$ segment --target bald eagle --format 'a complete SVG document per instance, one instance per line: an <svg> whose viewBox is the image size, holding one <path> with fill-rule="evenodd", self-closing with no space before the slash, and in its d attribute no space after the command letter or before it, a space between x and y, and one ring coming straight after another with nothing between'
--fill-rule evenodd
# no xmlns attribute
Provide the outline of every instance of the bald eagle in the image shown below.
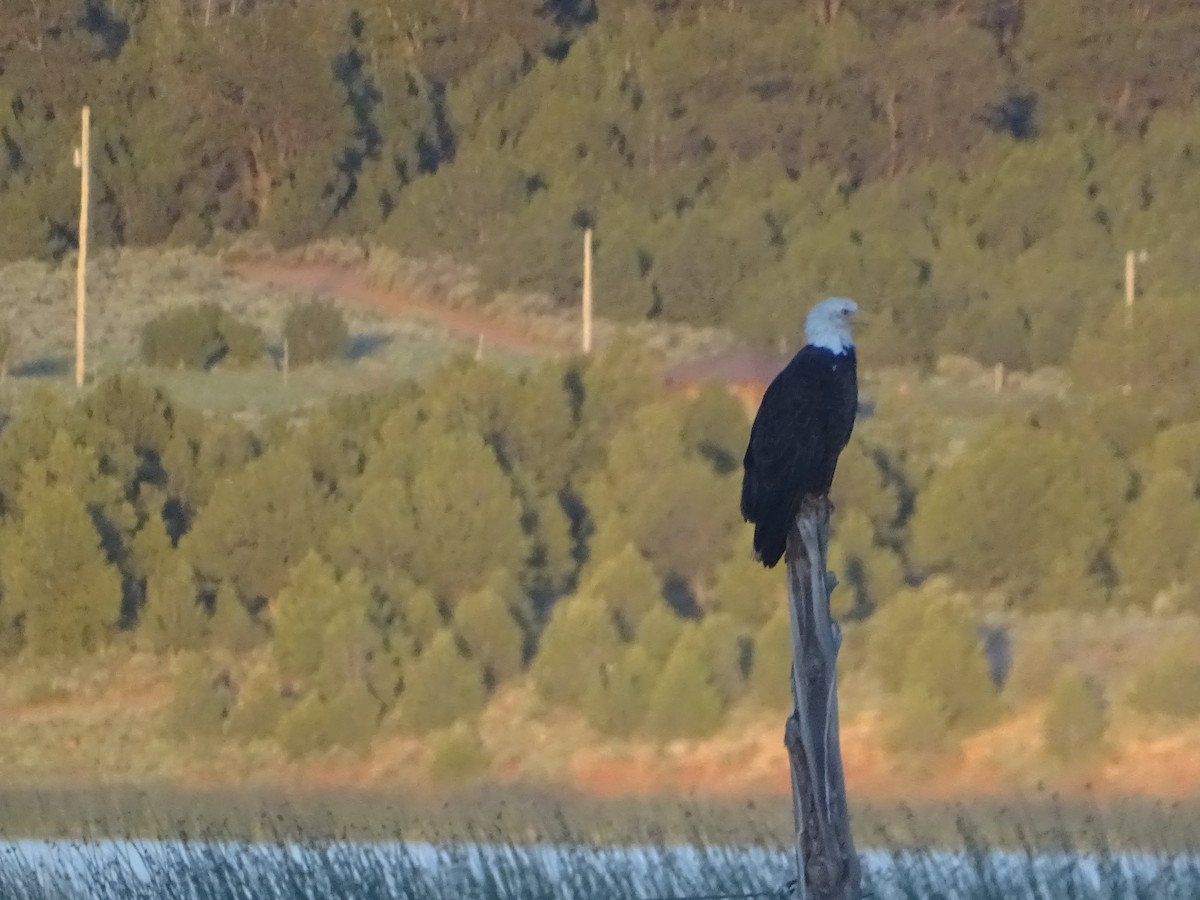
<svg viewBox="0 0 1200 900"><path fill-rule="evenodd" d="M807 343L768 386L753 423L745 456L741 500L741 515L755 526L753 544L756 559L768 568L776 565L785 551L788 534L805 497L828 495L838 458L850 438L858 406L856 356L851 331L858 308L852 300L830 297L816 304L805 319Z"/></svg>

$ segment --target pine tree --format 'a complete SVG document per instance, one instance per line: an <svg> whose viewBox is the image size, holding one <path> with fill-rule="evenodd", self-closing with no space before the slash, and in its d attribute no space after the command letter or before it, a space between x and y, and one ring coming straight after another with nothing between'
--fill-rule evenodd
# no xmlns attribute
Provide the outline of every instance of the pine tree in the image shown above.
<svg viewBox="0 0 1200 900"><path fill-rule="evenodd" d="M248 464L216 483L208 501L197 515L191 531L181 541L180 548L188 554L201 578L209 582L230 582L248 603L259 604L274 596L286 580L288 569L321 542L331 510L307 463L292 451L274 451Z"/></svg>
<svg viewBox="0 0 1200 900"><path fill-rule="evenodd" d="M662 602L662 592L660 580L643 555L631 544L627 544L620 552L599 562L581 586L580 591L603 601L612 614L623 636L628 639L633 636L645 614Z"/></svg>
<svg viewBox="0 0 1200 900"><path fill-rule="evenodd" d="M492 687L518 673L524 661L525 636L503 596L495 587L488 585L469 594L459 602L454 614L454 628L466 645L472 657L482 666L487 684Z"/></svg>
<svg viewBox="0 0 1200 900"><path fill-rule="evenodd" d="M641 621L633 641L645 650L651 659L659 666L664 664L675 647L684 629L684 622L664 600L649 610Z"/></svg>
<svg viewBox="0 0 1200 900"><path fill-rule="evenodd" d="M590 683L583 699L582 708L590 724L604 734L624 738L634 733L642 723L649 698L661 671L643 647L631 645L624 648L600 678Z"/></svg>
<svg viewBox="0 0 1200 900"><path fill-rule="evenodd" d="M92 651L106 641L120 614L122 599L121 574L108 563L101 547L102 541L83 502L73 491L61 486L50 486L24 493L22 521L8 526L4 542L2 573L6 613L22 620L25 642L34 653L69 656Z"/></svg>
<svg viewBox="0 0 1200 900"><path fill-rule="evenodd" d="M759 630L780 608L785 608L787 602L785 582L776 571L766 569L747 554L735 554L717 569L712 601L712 611L729 614L739 625Z"/></svg>
<svg viewBox="0 0 1200 900"><path fill-rule="evenodd" d="M266 632L260 623L251 613L231 583L226 582L220 585L213 600L212 612L208 624L209 633L214 644L227 649L236 654L244 653L258 646L266 637Z"/></svg>
<svg viewBox="0 0 1200 900"><path fill-rule="evenodd" d="M205 640L209 632L209 615L200 601L192 567L182 555L172 551L169 559L160 562L146 578L145 602L139 614L138 637L157 652L197 649Z"/></svg>
<svg viewBox="0 0 1200 900"><path fill-rule="evenodd" d="M282 589L269 605L269 616L273 634L272 648L281 673L302 681L313 678L325 659L325 636L334 620L342 615L357 616L361 622L367 616L365 591L347 597L332 566L315 552L310 550L290 571Z"/></svg>
<svg viewBox="0 0 1200 900"><path fill-rule="evenodd" d="M649 698L644 723L649 733L660 739L704 737L716 731L723 719L726 707L707 656L703 638L694 626L686 629L667 662Z"/></svg>
<svg viewBox="0 0 1200 900"><path fill-rule="evenodd" d="M436 635L430 644L413 663L406 677L402 702L403 722L407 727L420 734L449 726L479 712L486 702L486 690L480 666L461 651L452 632L444 630Z"/></svg>
<svg viewBox="0 0 1200 900"><path fill-rule="evenodd" d="M622 644L610 612L599 599L583 595L576 595L558 602L541 637L532 670L539 693L549 702L571 706L577 706L591 687L620 654Z"/></svg>
<svg viewBox="0 0 1200 900"><path fill-rule="evenodd" d="M790 617L788 609L784 606L777 610L755 635L750 680L751 697L763 708L773 710L791 710L793 702L791 683L791 670L793 658Z"/></svg>
<svg viewBox="0 0 1200 900"><path fill-rule="evenodd" d="M1152 472L1140 495L1122 517L1112 554L1122 585L1130 602L1149 608L1159 593L1172 587L1183 587L1192 575L1193 556L1200 533L1200 502L1195 498L1192 478L1182 470L1174 467Z"/></svg>
<svg viewBox="0 0 1200 900"><path fill-rule="evenodd" d="M748 669L750 640L731 615L715 612L704 617L697 627L697 634L704 648L705 655L712 670L714 683L725 704L730 705L745 692Z"/></svg>
<svg viewBox="0 0 1200 900"><path fill-rule="evenodd" d="M964 597L954 592L945 581L931 580L917 590L904 592L872 618L868 654L873 669L882 683L912 698L925 716L925 699L934 703L944 714L948 731L958 734L966 733L987 723L998 710L998 695L976 620Z"/></svg>

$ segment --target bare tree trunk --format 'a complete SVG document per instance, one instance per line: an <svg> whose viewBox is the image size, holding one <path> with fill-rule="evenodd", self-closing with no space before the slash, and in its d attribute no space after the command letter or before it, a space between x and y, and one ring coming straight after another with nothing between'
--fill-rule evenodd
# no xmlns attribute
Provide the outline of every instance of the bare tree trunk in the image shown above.
<svg viewBox="0 0 1200 900"><path fill-rule="evenodd" d="M792 687L795 707L785 726L785 739L790 761L796 834L795 853L797 876L793 895L804 900L861 900L861 868L851 835L840 747L836 678L836 661L842 635L830 612L829 595L837 580L826 568L831 503L825 498L805 500L789 535L786 559L793 652Z"/></svg>

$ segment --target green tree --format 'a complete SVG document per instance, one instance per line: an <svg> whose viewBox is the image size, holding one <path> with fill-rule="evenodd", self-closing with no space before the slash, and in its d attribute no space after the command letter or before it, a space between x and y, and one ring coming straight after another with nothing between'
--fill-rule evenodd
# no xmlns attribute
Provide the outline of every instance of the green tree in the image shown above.
<svg viewBox="0 0 1200 900"><path fill-rule="evenodd" d="M682 432L684 443L707 460L719 474L733 473L740 465L749 433L749 424L745 409L727 386L715 381L705 383L685 411Z"/></svg>
<svg viewBox="0 0 1200 900"><path fill-rule="evenodd" d="M749 672L751 637L731 615L714 611L705 616L697 626L697 632L705 650L705 655L713 672L713 681L726 705L730 705L745 692Z"/></svg>
<svg viewBox="0 0 1200 900"><path fill-rule="evenodd" d="M396 609L405 631L413 640L418 651L422 650L430 644L433 638L448 622L444 608L430 590L418 585L409 578L402 576L385 589L390 602Z"/></svg>
<svg viewBox="0 0 1200 900"><path fill-rule="evenodd" d="M664 600L651 608L642 619L634 638L634 642L645 650L651 659L659 666L663 665L673 650L683 632L685 623L677 613Z"/></svg>
<svg viewBox="0 0 1200 900"><path fill-rule="evenodd" d="M780 608L786 608L786 584L776 571L767 570L748 555L736 553L717 569L712 598L712 611L729 614L739 625L754 629L761 628Z"/></svg>
<svg viewBox="0 0 1200 900"><path fill-rule="evenodd" d="M641 646L634 644L625 647L609 666L604 670L603 677L594 680L590 683L582 700L582 708L590 724L605 735L624 737L634 734L642 723L650 695L662 669Z"/></svg>
<svg viewBox="0 0 1200 900"><path fill-rule="evenodd" d="M835 614L842 612L861 616L885 603L905 585L905 575L902 562L892 550L877 543L870 521L861 512L851 511L839 517L829 549L829 566L839 577L844 589L834 596Z"/></svg>
<svg viewBox="0 0 1200 900"><path fill-rule="evenodd" d="M362 560L363 571L373 576L383 559L390 559L442 599L455 598L480 585L482 578L499 569L523 574L530 555L530 541L522 526L522 508L512 485L492 452L478 435L466 432L448 432L431 423L418 427L414 433L395 434L396 448L403 460L379 461L392 443L391 424L385 424L379 443L368 460L362 483L362 497L349 514L347 546L371 546L373 561ZM386 530L372 540L366 535L386 519ZM405 481L384 473L394 465L402 471ZM462 565L462 553L471 553L472 565Z"/></svg>
<svg viewBox="0 0 1200 900"><path fill-rule="evenodd" d="M482 668L486 682L492 688L517 674L524 663L525 635L501 591L492 585L486 585L460 600L454 612L454 627L472 656Z"/></svg>
<svg viewBox="0 0 1200 900"><path fill-rule="evenodd" d="M1135 327L1126 327L1124 310L1116 307L1096 330L1080 337L1072 357L1072 371L1084 387L1092 390L1117 389L1129 384L1132 396L1159 420L1176 423L1200 420L1200 406L1190 384L1200 363L1200 353L1177 337L1182 333L1191 333L1200 326L1200 311L1187 293L1172 293L1155 297L1155 302L1137 305Z"/></svg>
<svg viewBox="0 0 1200 900"><path fill-rule="evenodd" d="M260 620L247 606L232 583L226 582L219 586L211 602L212 611L208 626L213 643L236 654L247 652L260 645L267 636Z"/></svg>
<svg viewBox="0 0 1200 900"><path fill-rule="evenodd" d="M207 503L217 482L241 469L259 454L259 447L254 435L243 425L230 416L214 415L209 418L182 412L177 418L162 455L161 463L166 473L168 493L182 509L181 521L177 523L176 537L184 531L195 513Z"/></svg>
<svg viewBox="0 0 1200 900"><path fill-rule="evenodd" d="M785 605L778 608L755 635L751 670L749 682L751 696L761 707L771 710L791 710L793 702L791 683L791 670L793 658L790 617L789 612Z"/></svg>
<svg viewBox="0 0 1200 900"><path fill-rule="evenodd" d="M667 661L649 697L643 723L648 732L660 740L704 737L714 732L723 721L726 705L706 651L705 641L697 629L691 628L684 632Z"/></svg>
<svg viewBox="0 0 1200 900"><path fill-rule="evenodd" d="M1194 493L1200 490L1200 422L1192 422L1162 430L1156 435L1152 444L1148 451L1149 463L1148 468L1152 471L1163 471L1174 469L1181 471L1190 479Z"/></svg>
<svg viewBox="0 0 1200 900"><path fill-rule="evenodd" d="M1138 497L1119 521L1117 538L1113 546L1112 557L1128 599L1138 605L1149 606L1159 592L1184 585L1200 573L1194 563L1200 529L1200 508L1190 476L1175 467L1152 472Z"/></svg>
<svg viewBox="0 0 1200 900"><path fill-rule="evenodd" d="M912 524L912 552L921 563L951 572L963 585L984 590L1001 584L1023 600L1056 565L1068 560L1084 573L1107 543L1129 481L1128 474L1117 460L1083 436L1032 427L1002 425L978 436L962 455L936 473L921 495Z"/></svg>
<svg viewBox="0 0 1200 900"><path fill-rule="evenodd" d="M581 593L600 599L612 614L624 638L629 639L634 635L647 612L662 603L662 590L660 580L643 555L632 544L628 544L615 555L598 561L585 578L580 588Z"/></svg>
<svg viewBox="0 0 1200 900"><path fill-rule="evenodd" d="M189 368L207 370L223 361L242 366L258 362L265 351L265 341L259 328L234 318L216 302L206 301L161 312L143 326L141 337L141 355L145 364L167 368Z"/></svg>
<svg viewBox="0 0 1200 900"><path fill-rule="evenodd" d="M145 602L139 613L138 637L156 652L193 650L202 645L209 632L209 615L200 600L191 564L181 555L172 551L171 558L161 563L146 577Z"/></svg>
<svg viewBox="0 0 1200 900"><path fill-rule="evenodd" d="M906 711L918 715L925 724L935 708L942 717L942 730L948 735L963 735L988 723L998 711L998 690L994 683L977 622L964 597L941 581L929 581L919 589L902 592L895 600L871 618L867 657L877 678L909 701L897 714L902 719ZM905 724L897 726L907 733Z"/></svg>
<svg viewBox="0 0 1200 900"><path fill-rule="evenodd" d="M447 629L437 634L411 666L406 677L401 719L406 727L420 734L448 727L481 711L486 703L487 693L480 665L462 652L453 633Z"/></svg>
<svg viewBox="0 0 1200 900"><path fill-rule="evenodd" d="M287 582L268 606L273 635L272 648L281 673L309 684L321 669L331 663L337 667L336 680L352 680L366 654L365 642L370 594L360 575L354 569L339 578L332 566L314 551L309 551L289 572Z"/></svg>
<svg viewBox="0 0 1200 900"><path fill-rule="evenodd" d="M462 784L476 780L486 775L490 761L487 750L477 734L460 724L437 734L433 741L430 773L437 782L452 784Z"/></svg>
<svg viewBox="0 0 1200 900"><path fill-rule="evenodd" d="M249 603L262 603L274 595L285 582L287 571L321 541L329 518L329 505L306 463L292 452L275 451L262 456L216 483L208 501L197 515L193 527L181 543L201 578L211 583L229 582Z"/></svg>
<svg viewBox="0 0 1200 900"><path fill-rule="evenodd" d="M120 616L122 597L120 573L107 562L101 538L82 499L66 486L35 487L23 495L21 522L7 525L0 567L6 617L19 620L27 647L39 654L70 656L92 651L107 641Z"/></svg>
<svg viewBox="0 0 1200 900"><path fill-rule="evenodd" d="M176 416L172 402L162 389L146 384L131 374L114 374L101 379L87 396L82 404L84 415L99 427L112 430L148 464L153 465L165 450L171 436Z"/></svg>
<svg viewBox="0 0 1200 900"><path fill-rule="evenodd" d="M13 331L7 321L0 321L0 383L6 381L14 360L16 344Z"/></svg>
<svg viewBox="0 0 1200 900"><path fill-rule="evenodd" d="M560 601L554 608L549 620L541 635L532 671L538 691L548 702L576 707L594 683L601 679L620 654L622 643L611 613L601 599L584 595L576 595Z"/></svg>
<svg viewBox="0 0 1200 900"><path fill-rule="evenodd" d="M895 480L890 480L881 467L880 461L881 451L866 444L863 438L855 435L839 458L834 483L831 490L831 498L839 513L839 521L850 514L867 517L876 536L886 536L900 518L900 501Z"/></svg>

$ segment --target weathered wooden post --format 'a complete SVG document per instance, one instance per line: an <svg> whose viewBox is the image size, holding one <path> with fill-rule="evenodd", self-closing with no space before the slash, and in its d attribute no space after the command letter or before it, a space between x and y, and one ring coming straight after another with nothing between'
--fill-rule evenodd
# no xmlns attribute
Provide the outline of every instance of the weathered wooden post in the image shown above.
<svg viewBox="0 0 1200 900"><path fill-rule="evenodd" d="M826 568L831 503L823 497L807 499L802 505L788 539L785 555L793 653L792 683L794 708L785 725L785 741L790 761L795 829L795 858L797 875L793 895L801 900L861 900L861 869L851 833L840 746L835 664L841 643L841 631L830 614L829 596L837 580Z"/></svg>

